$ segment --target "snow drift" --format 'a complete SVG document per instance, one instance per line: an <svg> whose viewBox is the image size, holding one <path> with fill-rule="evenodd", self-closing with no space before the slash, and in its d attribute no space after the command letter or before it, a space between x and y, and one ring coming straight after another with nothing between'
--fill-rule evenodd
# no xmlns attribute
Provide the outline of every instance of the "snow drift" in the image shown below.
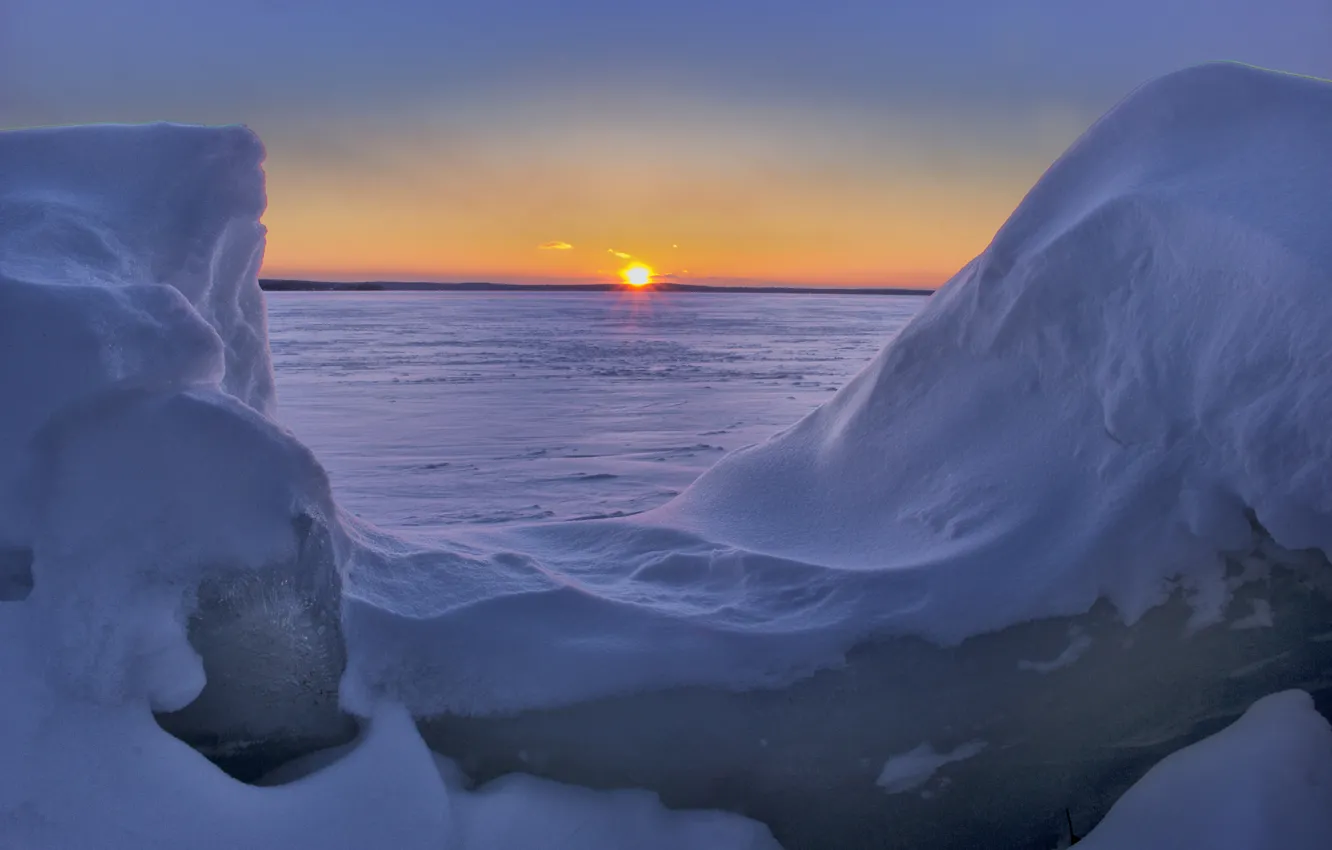
<svg viewBox="0 0 1332 850"><path fill-rule="evenodd" d="M1315 711L1307 694L1296 691L1275 694L1257 702L1235 723L1223 731L1162 761L1116 803L1112 810L1080 846L1090 850L1168 850L1172 848L1205 847L1217 850L1319 850L1332 844L1332 727Z"/></svg>
<svg viewBox="0 0 1332 850"><path fill-rule="evenodd" d="M649 791L611 797L530 778L486 787L471 795L427 748L400 703L382 699L366 711L361 738L323 769L267 789L242 785L163 730L153 712L223 748L261 742L270 762L354 734L354 724L338 711L336 689L345 661L340 615L342 572L351 547L316 459L272 419L273 390L257 271L264 243L262 147L248 130L157 126L22 131L0 134L0 423L0 825L0 848L143 850L150 848L367 848L387 845L425 850L537 849L548 838L577 833L580 847L775 847L765 827L727 813L669 813Z"/></svg>
<svg viewBox="0 0 1332 850"><path fill-rule="evenodd" d="M824 406L769 442L730 454L663 509L620 520L454 536L443 569L417 568L411 586L434 582L433 592L406 599L392 587L402 567L371 558L350 572L348 626L376 619L377 638L350 650L361 677L409 686L420 708L476 713L537 708L661 685L769 686L794 680L832 661L861 638L912 635L945 645L1042 618L1082 615L1104 599L1130 624L1182 586L1191 594L1199 624L1218 621L1229 598L1224 553L1248 553L1267 535L1286 550L1331 549L1332 536L1332 393L1318 377L1330 354L1325 338L1332 246L1325 238L1332 180L1332 90L1328 83L1232 65L1211 65L1180 72L1145 85L1095 124L1041 179L983 253L944 287L871 365ZM375 646L409 659L418 634L474 642L475 622L509 622L529 634L488 632L486 650L450 662L432 688L419 673L433 662L420 656L399 677Z"/></svg>
<svg viewBox="0 0 1332 850"><path fill-rule="evenodd" d="M1317 378L1330 353L1324 335L1332 253L1328 238L1332 88L1325 82L1219 64L1181 72L1146 85L1097 122L1038 182L983 253L943 288L910 326L831 402L767 444L727 457L662 514L716 541L845 570L928 575L928 603L896 618L904 629L948 643L1035 617L1084 612L1098 597L1110 600L1130 621L1158 602L1170 573L1203 587L1216 587L1217 552L1251 546L1251 514L1285 548L1332 550L1331 390Z"/></svg>
<svg viewBox="0 0 1332 850"><path fill-rule="evenodd" d="M1097 122L1040 180L986 250L942 289L870 366L823 407L766 443L730 454L667 507L628 519L451 535L445 562L413 554L410 600L397 589L402 562L365 561L348 573L349 680L406 699L429 739L481 777L524 768L594 786L649 785L675 805L721 805L762 818L788 846L1022 846L1033 829L1055 829L1065 806L1092 820L1150 763L1239 715L1253 700L1280 688L1305 687L1328 705L1329 644L1307 640L1327 630L1332 390L1322 381L1332 269L1327 186L1332 184L1332 85L1230 64L1189 69L1145 85ZM887 795L874 783L892 757L924 748L940 754L984 744L974 757L947 764L919 795Z"/></svg>
<svg viewBox="0 0 1332 850"><path fill-rule="evenodd" d="M25 131L0 136L0 336L11 355L0 366L0 675L14 684L0 699L0 764L40 764L34 778L0 770L0 823L21 843L77 847L96 834L139 847L179 845L200 807L248 816L207 822L208 846L297 846L282 811L302 811L312 847L357 846L389 819L407 846L489 846L513 812L542 812L515 841L539 838L555 797L586 809L608 847L670 819L687 846L771 846L763 827L729 815L669 815L650 797L603 797L533 779L505 780L469 797L427 744L482 781L518 771L597 788L649 788L673 807L726 808L763 819L787 847L1023 846L1057 832L1065 807L1093 821L1154 761L1232 720L1261 695L1298 686L1329 698L1332 522L1332 388L1321 378L1332 352L1321 329L1331 320L1332 84L1225 64L1191 69L1146 85L1105 116L1048 171L983 253L946 286L870 366L823 407L772 440L727 457L672 504L636 517L397 540L340 513L317 461L277 424L256 273L262 242L262 149L247 130L157 126ZM291 755L348 743L354 726L342 708L362 721L357 745L317 756L271 790L239 786L161 730L151 716L237 773L259 774ZM314 821L400 763L367 814ZM151 819L143 803L180 786L169 810ZM62 826L85 797L84 825ZM618 801L643 815L622 823Z"/></svg>

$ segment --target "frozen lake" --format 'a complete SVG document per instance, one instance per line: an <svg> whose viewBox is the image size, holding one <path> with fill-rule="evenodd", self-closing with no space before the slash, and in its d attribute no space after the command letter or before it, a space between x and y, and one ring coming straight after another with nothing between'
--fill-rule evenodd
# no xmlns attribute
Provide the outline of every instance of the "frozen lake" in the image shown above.
<svg viewBox="0 0 1332 850"><path fill-rule="evenodd" d="M498 523L628 514L666 502L726 452L767 438L818 406L862 367L926 302L921 296L530 292L506 294L418 293L268 293L269 327L282 419L327 467L341 505L387 529L466 523Z"/></svg>

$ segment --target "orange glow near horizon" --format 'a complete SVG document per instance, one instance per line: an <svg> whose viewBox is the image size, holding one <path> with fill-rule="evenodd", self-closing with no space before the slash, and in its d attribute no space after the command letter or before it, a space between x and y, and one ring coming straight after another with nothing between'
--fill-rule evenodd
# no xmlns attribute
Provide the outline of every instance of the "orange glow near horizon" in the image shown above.
<svg viewBox="0 0 1332 850"><path fill-rule="evenodd" d="M716 110L701 114L643 115L639 121L599 121L597 108L588 107L586 119L525 114L519 105L463 124L403 126L344 139L337 146L313 147L305 138L274 135L267 142L268 239L263 276L334 280L400 280L592 283L625 283L622 271L639 256L655 259L648 282L751 283L845 286L937 286L979 253L1064 142L1056 138L1049 151L989 152L971 158L874 129L873 143L832 131L839 118L831 115L815 137L803 138L786 116ZM544 127L538 144L510 129L532 122Z"/></svg>

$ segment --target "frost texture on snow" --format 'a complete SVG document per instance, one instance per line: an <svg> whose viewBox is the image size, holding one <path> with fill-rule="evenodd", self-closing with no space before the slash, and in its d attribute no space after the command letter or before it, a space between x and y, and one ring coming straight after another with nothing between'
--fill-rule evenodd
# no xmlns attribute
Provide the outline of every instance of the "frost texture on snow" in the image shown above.
<svg viewBox="0 0 1332 850"><path fill-rule="evenodd" d="M822 408L762 445L731 454L665 508L626 518L397 540L338 511L317 461L276 422L261 300L254 279L262 246L262 147L243 128L97 127L0 134L0 333L11 356L0 365L0 764L38 767L0 769L0 822L20 846L77 846L196 847L353 847L372 834L403 848L524 840L577 806L612 847L623 822L719 847L771 845L763 828L727 815L670 815L647 795L608 797L522 778L463 792L442 782L428 744L483 781L520 770L591 787L649 787L668 807L727 808L762 817L790 847L1020 846L1066 805L1098 814L1137 771L1273 689L1324 686L1329 644L1310 641L1329 618L1327 554L1332 548L1332 388L1324 382L1332 279L1332 84L1236 66L1202 66L1151 82L1111 111L1050 168L985 251L945 287L875 361ZM350 731L341 706L362 720L358 745L320 770L272 789L239 785L160 729L152 715L219 759L242 749L308 751L345 742ZM949 790L925 800L876 787L877 758L943 739L988 745L948 767Z"/></svg>
<svg viewBox="0 0 1332 850"><path fill-rule="evenodd" d="M1289 691L1268 696L1253 705L1237 722L1220 732L1166 758L1124 794L1098 826L1077 846L1090 850L1175 850L1179 848L1208 848L1212 850L1323 850L1332 845L1332 727L1315 709L1307 692Z"/></svg>

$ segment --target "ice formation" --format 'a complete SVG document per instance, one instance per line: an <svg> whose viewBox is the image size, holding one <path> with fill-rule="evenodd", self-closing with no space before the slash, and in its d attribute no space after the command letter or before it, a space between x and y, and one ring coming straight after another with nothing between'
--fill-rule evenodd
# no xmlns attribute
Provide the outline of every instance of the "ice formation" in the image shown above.
<svg viewBox="0 0 1332 850"><path fill-rule="evenodd" d="M1187 70L1145 85L1099 121L1045 174L984 252L936 295L905 331L829 403L768 442L728 456L671 505L635 517L398 540L339 512L317 461L277 423L256 270L262 248L262 149L248 130L153 126L21 131L0 138L0 438L0 679L0 766L0 788L0 837L14 846L255 847L430 846L527 846L578 813L598 843L617 847L650 831L663 846L771 847L765 828L731 814L669 813L644 790L672 808L730 809L765 821L787 848L1025 846L1057 831L1065 807L1093 821L1154 761L1230 721L1262 695L1299 686L1325 701L1332 643L1317 640L1331 615L1332 391L1319 381L1329 348L1332 84L1226 64ZM360 718L361 737L254 788L227 777L152 720L241 773L259 774L289 756L348 743L354 723L340 708ZM888 771L897 755L932 756L939 770ZM1146 810L1130 795L1102 836ZM486 784L472 792L426 746ZM1148 777L1148 789L1173 783L1172 760Z"/></svg>

